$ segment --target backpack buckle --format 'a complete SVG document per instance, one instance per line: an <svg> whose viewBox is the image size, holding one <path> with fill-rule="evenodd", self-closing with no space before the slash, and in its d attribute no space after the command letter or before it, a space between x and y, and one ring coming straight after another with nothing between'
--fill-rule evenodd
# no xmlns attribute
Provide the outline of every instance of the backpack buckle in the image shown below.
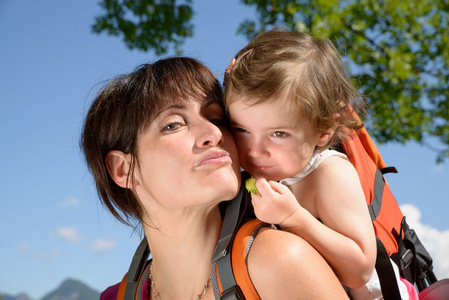
<svg viewBox="0 0 449 300"><path fill-rule="evenodd" d="M235 285L231 287L221 293L220 298L222 300L245 300L245 298L239 286L237 285Z"/></svg>
<svg viewBox="0 0 449 300"><path fill-rule="evenodd" d="M413 254L411 250L409 249L407 249L401 257L400 262L400 266L402 271L406 270L409 267L413 260Z"/></svg>

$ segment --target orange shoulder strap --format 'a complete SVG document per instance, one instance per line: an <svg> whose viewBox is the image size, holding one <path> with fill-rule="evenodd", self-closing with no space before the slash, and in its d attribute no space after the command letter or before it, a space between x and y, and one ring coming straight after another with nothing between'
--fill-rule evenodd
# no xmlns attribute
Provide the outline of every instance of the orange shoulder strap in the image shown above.
<svg viewBox="0 0 449 300"><path fill-rule="evenodd" d="M260 299L258 294L253 285L249 275L247 263L247 256L251 248L252 243L259 230L263 227L270 226L258 220L251 220L246 223L240 228L235 236L232 246L231 257L232 270L234 274L235 280L242 293L246 299ZM223 289L217 272L218 285L220 293L223 293Z"/></svg>
<svg viewBox="0 0 449 300"><path fill-rule="evenodd" d="M151 260L149 260L144 267L143 271L136 282L127 282L127 278L128 272L124 277L120 283L117 295L117 300L127 300L131 298L134 300L138 300L142 299L143 290L143 286L148 277L150 268L150 264ZM127 288L129 289L127 292Z"/></svg>
<svg viewBox="0 0 449 300"><path fill-rule="evenodd" d="M122 280L120 284L116 299L119 300L123 300L125 295L126 285L127 285L126 281L126 277L127 275L126 273Z"/></svg>

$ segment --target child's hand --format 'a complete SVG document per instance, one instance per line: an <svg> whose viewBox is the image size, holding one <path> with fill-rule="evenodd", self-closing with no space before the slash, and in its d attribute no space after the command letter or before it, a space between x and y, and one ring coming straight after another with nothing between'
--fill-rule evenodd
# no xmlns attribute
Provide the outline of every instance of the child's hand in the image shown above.
<svg viewBox="0 0 449 300"><path fill-rule="evenodd" d="M251 194L252 202L256 216L260 220L267 223L276 224L281 224L301 207L292 192L285 186L277 182L273 181L268 182L265 178L261 178L256 181L256 184L259 194Z"/></svg>

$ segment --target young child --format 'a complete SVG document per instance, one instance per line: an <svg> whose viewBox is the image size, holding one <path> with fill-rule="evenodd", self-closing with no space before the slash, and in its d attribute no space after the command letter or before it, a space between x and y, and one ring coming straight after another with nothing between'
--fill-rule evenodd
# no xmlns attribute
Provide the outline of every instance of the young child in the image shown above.
<svg viewBox="0 0 449 300"><path fill-rule="evenodd" d="M258 195L252 194L252 201L256 215L262 221L279 225L282 229L300 236L318 250L331 266L343 285L348 286L351 297L358 299L383 299L375 270L376 250L375 236L362 188L356 171L344 154L331 149L350 137L346 128L353 130L364 126L352 117L352 109L363 108L360 94L349 82L337 51L329 41L316 39L304 33L273 30L260 35L239 52L226 71L225 78L225 99L231 126L238 148L241 167L257 179Z"/></svg>

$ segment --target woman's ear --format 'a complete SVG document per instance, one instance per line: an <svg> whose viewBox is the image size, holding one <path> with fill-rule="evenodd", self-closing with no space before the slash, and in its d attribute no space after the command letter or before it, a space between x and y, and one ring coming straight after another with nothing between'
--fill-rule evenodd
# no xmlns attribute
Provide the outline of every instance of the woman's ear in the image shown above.
<svg viewBox="0 0 449 300"><path fill-rule="evenodd" d="M330 141L333 136L335 132L335 129L331 128L327 130L319 135L317 143L317 146L320 147L324 146Z"/></svg>
<svg viewBox="0 0 449 300"><path fill-rule="evenodd" d="M130 159L129 154L126 154L121 151L117 150L113 150L108 153L105 160L106 166L109 173L111 177L117 185L123 188L131 188L132 182L133 180L129 181Z"/></svg>

